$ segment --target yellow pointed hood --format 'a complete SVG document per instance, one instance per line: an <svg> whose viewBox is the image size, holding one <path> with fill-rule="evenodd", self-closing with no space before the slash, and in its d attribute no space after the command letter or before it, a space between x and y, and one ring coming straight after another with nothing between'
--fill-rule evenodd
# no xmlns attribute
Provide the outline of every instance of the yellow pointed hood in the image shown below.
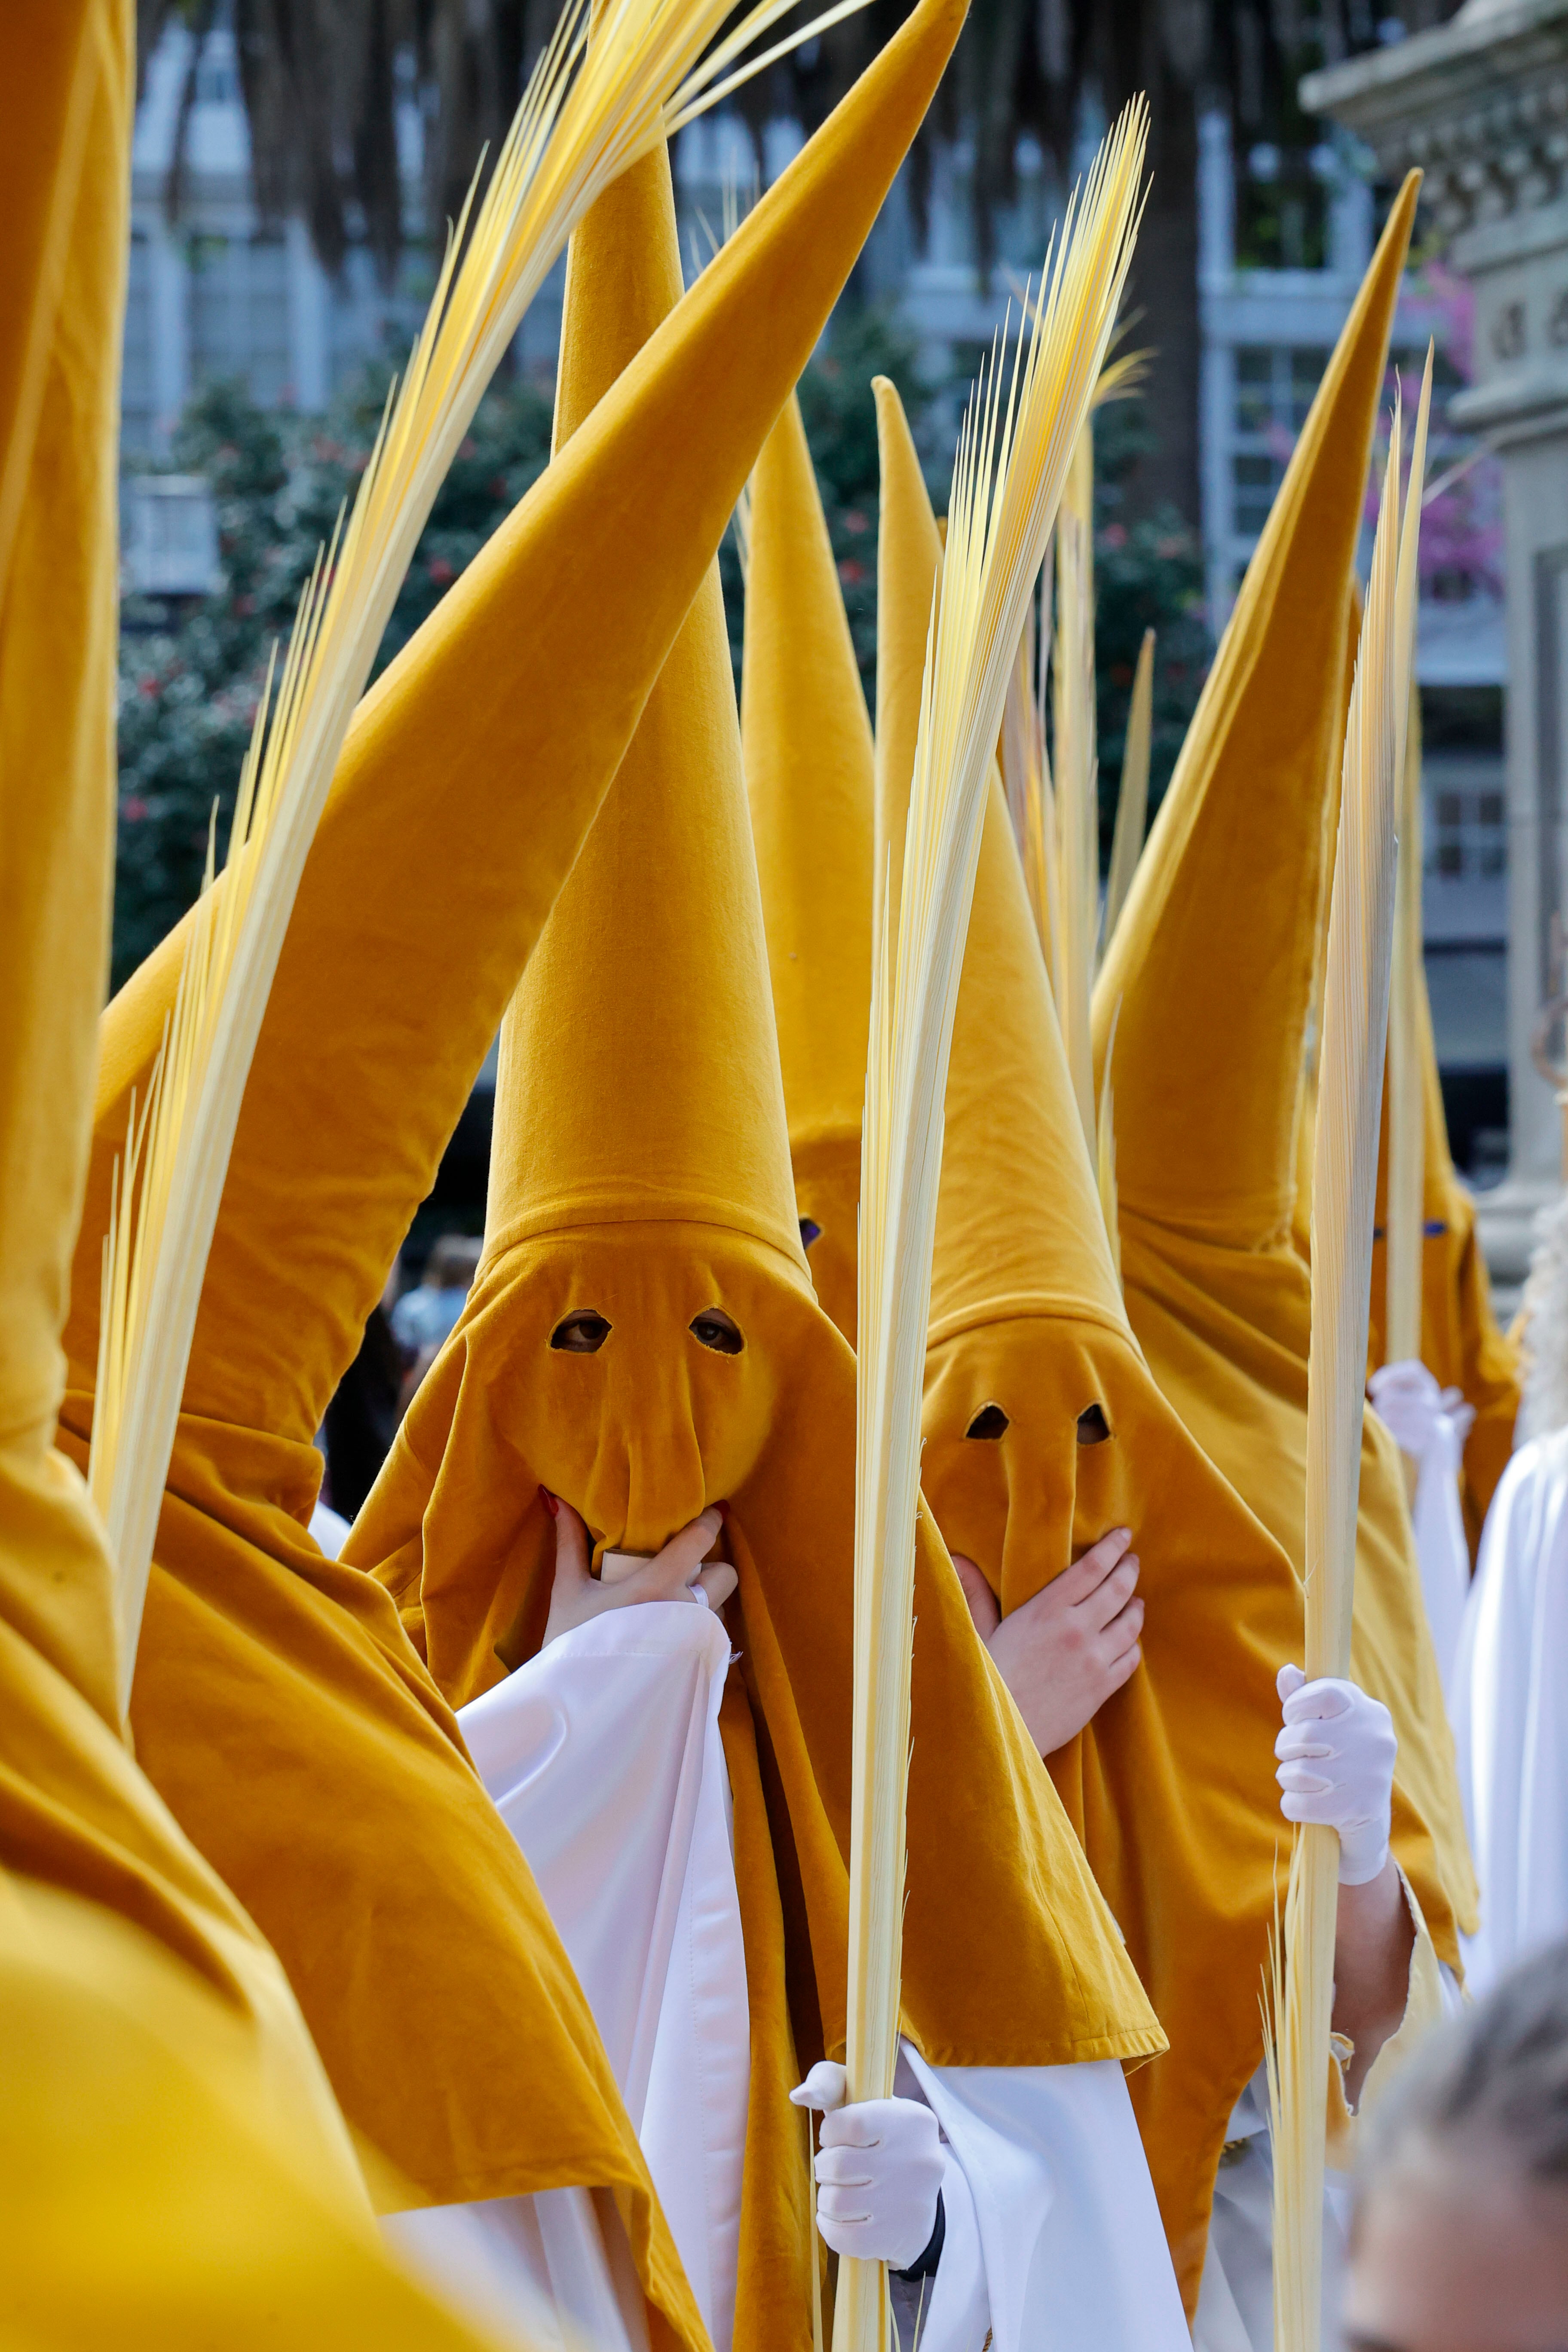
<svg viewBox="0 0 1568 2352"><path fill-rule="evenodd" d="M874 760L871 729L798 402L792 394L764 447L752 478L742 704L742 753L755 841L798 1217L817 1297L852 1346L856 1339L859 1154L869 1006Z"/></svg>
<svg viewBox="0 0 1568 2352"><path fill-rule="evenodd" d="M1232 2107L1262 2055L1258 1990L1268 1947L1279 1830L1271 1761L1278 1720L1272 1660L1300 1640L1300 1590L1290 1562L1190 1438L1152 1381L1125 1316L1016 849L999 784L994 781L983 836L948 1073L923 1422L922 1489L948 1546L977 1561L1007 1612L1027 1600L1115 1525L1132 1528L1148 1608L1142 1667L1084 1731L1048 1762L1172 2047L1130 2083L1184 2296L1195 2306L1215 2171ZM884 386L879 406L885 473L879 635L884 740L912 751L937 538L896 393ZM901 830L910 772L884 753L879 815L889 835ZM1109 1436L1080 1444L1079 1415L1097 1406ZM894 580L900 548L920 572Z"/></svg>
<svg viewBox="0 0 1568 2352"><path fill-rule="evenodd" d="M710 574L509 1014L503 1040L485 1256L464 1314L417 1397L353 1535L355 1557L375 1560L447 1696L467 1700L539 1645L554 1554L540 1485L577 1507L599 1543L647 1553L709 1503L721 1501L740 1586L731 1617L747 1703L768 1775L772 1838L752 1878L737 1845L743 1920L773 1912L773 1954L784 1941L798 2063L843 2047L847 1958L856 1417L854 1358L814 1297L796 1225L761 907L717 579ZM951 1564L929 1528L919 1559L903 1997L908 2029L936 2063L1003 2064L1146 2052L1160 2037L1048 1780L976 1643ZM623 320L588 313L567 347L595 381L624 349ZM668 282L668 213L645 201L639 219L651 283ZM603 1327L591 1353L551 1345L564 1318L591 1313ZM781 2137L747 2174L748 2208L787 2162ZM716 1313L731 1318L734 1346L714 1348L700 1328ZM576 415L594 387L567 380L563 412ZM585 246L605 230L596 213L579 233ZM798 2326L804 2302L769 2325Z"/></svg>
<svg viewBox="0 0 1568 2352"><path fill-rule="evenodd" d="M887 378L875 379L880 480L878 566L878 663L876 709L874 907L898 906L900 891L909 790L914 766L922 673L935 590L942 568L942 542L916 451L896 388Z"/></svg>
<svg viewBox="0 0 1568 2352"><path fill-rule="evenodd" d="M137 1982L155 1975L191 2042L214 2032L261 2129L287 2152L305 2196L321 2195L338 2215L368 2217L356 2163L282 1969L239 1904L185 1838L135 1760L120 1727L111 1563L81 1477L52 1442L65 1369L61 1340L73 1242L89 1158L94 1034L107 966L115 788L114 707L118 595L116 505L120 355L129 235L134 27L128 0L36 0L0 16L0 1897L10 1958L53 2000L62 1974L54 1919L99 1950L109 1995L138 2004ZM7 2021L6 2126L16 2129L18 2056L30 2057L27 2028L2 1993ZM21 2159L45 2165L60 2121L31 2109L37 2134ZM39 2049L68 2074L72 2054L50 2047ZM230 2192L244 2197L244 2167L229 2166ZM17 2210L5 2182L8 2242Z"/></svg>
<svg viewBox="0 0 1568 2352"><path fill-rule="evenodd" d="M311 1440L562 884L574 863L782 401L816 341L928 103L962 20L962 0L925 0L642 351L359 708L305 869L250 1074L204 1290L142 1636L132 1714L139 1754L184 1824L277 1941L345 2110L426 2200L452 2202L596 2181L621 2201L658 2344L692 2340L700 2323L590 2018L522 1860L471 1775L453 1718L373 1578L321 1557L304 1531L321 1470ZM123 991L105 1016L88 1210L74 1272L63 1441L80 1452L89 1425L102 1231L132 1087L144 1084L177 976L183 926ZM779 1205L796 1253L785 1161ZM529 2084L528 2096L497 2095L498 2080Z"/></svg>
<svg viewBox="0 0 1568 2352"><path fill-rule="evenodd" d="M781 1079L717 564L711 565L653 690L607 801L558 900L501 1027L483 1265L531 1240L608 1224L691 1224L744 1235L778 1254L790 1280L807 1281L789 1169ZM555 418L557 447L563 446L681 295L670 168L662 153L626 173L573 240ZM609 1533L626 1549L647 1549L671 1529L643 1521L630 1495Z"/></svg>
<svg viewBox="0 0 1568 2352"><path fill-rule="evenodd" d="M1303 1571L1310 1273L1292 1238L1303 1048L1331 854L1327 817L1337 782L1347 603L1388 341L1419 183L1413 173L1397 200L1315 399L1237 603L1095 990L1097 1058L1120 1003L1114 1068L1121 1255L1128 1314L1156 1380L1196 1440ZM1357 1680L1392 1708L1400 1742L1394 1843L1444 1958L1458 1962L1455 1927L1474 1916L1474 1892L1449 1734L1424 1611L1397 1449L1371 1412L1364 1424L1352 1663Z"/></svg>
<svg viewBox="0 0 1568 2352"><path fill-rule="evenodd" d="M1095 988L1096 1066L1100 1062L1113 1009L1121 1005L1116 1047L1118 1181L1124 1207L1226 1244L1270 1243L1289 1220L1294 1194L1293 1147L1300 1065L1279 1052L1282 1027L1302 1035L1311 986L1325 863L1324 783L1339 759L1340 676L1351 584L1390 331L1420 184L1411 173L1394 206L1315 398L1238 596Z"/></svg>

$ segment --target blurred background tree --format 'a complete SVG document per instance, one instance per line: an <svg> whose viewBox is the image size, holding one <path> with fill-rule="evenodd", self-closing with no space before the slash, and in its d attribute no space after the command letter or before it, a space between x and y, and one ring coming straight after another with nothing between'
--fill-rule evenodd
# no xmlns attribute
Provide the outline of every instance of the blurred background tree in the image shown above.
<svg viewBox="0 0 1568 2352"><path fill-rule="evenodd" d="M1199 520L1197 123L1201 107L1228 110L1238 154L1261 160L1240 178L1239 250L1258 263L1299 264L1321 216L1312 170L1321 130L1300 116L1294 91L1303 71L1376 44L1394 17L1410 32L1451 15L1456 0L972 0L968 26L912 156L910 194L921 222L935 142L964 133L973 142L975 260L989 268L996 213L1015 197L1019 139L1035 137L1067 177L1077 161L1085 100L1109 116L1138 90L1152 105L1151 186L1129 295L1152 352L1148 431L1121 487L1131 513L1173 507L1193 525ZM234 26L262 213L302 215L327 269L342 268L353 214L388 273L404 237L395 121L399 101L416 100L425 126L427 218L455 217L484 148L494 153L557 9L557 0L138 0L139 55L146 58L168 21L183 17L194 33L182 122L193 105L203 38L224 13ZM796 51L737 94L762 157L762 125L783 115L813 131L907 13L912 0L871 0L871 5ZM177 137L166 194L175 218L184 194L184 145Z"/></svg>
<svg viewBox="0 0 1568 2352"><path fill-rule="evenodd" d="M189 406L171 446L171 469L205 476L216 496L218 529L218 580L209 593L176 613L128 600L122 610L119 721L120 800L113 977L117 986L173 925L198 892L213 802L226 823L273 642L287 639L300 587L369 457L387 384L384 372L368 371L323 422L261 410L235 384L208 385ZM538 386L514 383L491 388L442 488L388 625L376 666L378 675L545 466L550 449L551 400Z"/></svg>
<svg viewBox="0 0 1568 2352"><path fill-rule="evenodd" d="M188 407L169 453L172 470L204 475L216 493L219 575L209 593L176 610L128 599L123 610L120 701L120 829L114 935L114 984L119 985L172 927L198 892L212 805L226 823L273 641L287 638L300 586L367 458L386 389L384 373L368 372L322 421L262 410L236 384L208 385ZM1108 845L1133 664L1145 625L1159 630L1154 790L1163 790L1207 662L1198 541L1175 512L1128 516L1123 486L1147 440L1142 404L1126 401L1100 413L1097 436L1097 581L1101 793ZM879 310L844 309L801 382L800 398L868 704L874 707L879 475L872 375L887 373L898 385L921 442L934 502L944 509L951 467L952 387L931 384L917 372L914 349ZM376 663L384 667L533 481L549 458L552 402L541 385L515 381L492 386L440 494L395 606ZM730 537L720 556L738 689L744 608L739 563Z"/></svg>

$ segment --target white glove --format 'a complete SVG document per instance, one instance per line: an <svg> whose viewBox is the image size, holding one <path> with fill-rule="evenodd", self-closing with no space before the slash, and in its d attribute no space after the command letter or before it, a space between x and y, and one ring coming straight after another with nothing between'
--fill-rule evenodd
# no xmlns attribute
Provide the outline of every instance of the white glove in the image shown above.
<svg viewBox="0 0 1568 2352"><path fill-rule="evenodd" d="M936 2116L923 2103L898 2097L844 2105L845 2069L823 2061L791 2095L793 2103L823 2112L819 2151L815 2160L819 2234L834 2252L906 2269L917 2261L931 2240L945 2167Z"/></svg>
<svg viewBox="0 0 1568 2352"><path fill-rule="evenodd" d="M1375 1409L1404 1452L1422 1465L1433 1459L1435 1466L1457 1475L1462 1460L1464 1442L1476 1416L1458 1388L1440 1390L1434 1375L1420 1360L1411 1360L1382 1367L1372 1374L1367 1387Z"/></svg>
<svg viewBox="0 0 1568 2352"><path fill-rule="evenodd" d="M1289 1664L1279 1670L1276 1687L1283 1703L1284 1727L1276 1741L1281 1813L1289 1821L1333 1827L1341 1838L1339 1884L1360 1886L1378 1877L1389 1855L1393 1780L1398 1744L1388 1709L1348 1681L1329 1677L1308 1683L1301 1669Z"/></svg>

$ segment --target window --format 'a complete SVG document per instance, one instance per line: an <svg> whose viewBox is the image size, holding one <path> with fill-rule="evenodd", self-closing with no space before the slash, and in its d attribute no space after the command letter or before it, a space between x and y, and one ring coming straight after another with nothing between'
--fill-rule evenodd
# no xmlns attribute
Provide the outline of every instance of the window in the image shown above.
<svg viewBox="0 0 1568 2352"><path fill-rule="evenodd" d="M1426 862L1428 872L1446 883L1501 880L1507 870L1507 840L1504 794L1500 788L1465 786L1447 782L1429 793Z"/></svg>
<svg viewBox="0 0 1568 2352"><path fill-rule="evenodd" d="M292 383L286 247L280 238L203 236L189 240L192 376L197 383L214 378L240 378L261 406L272 406L290 396Z"/></svg>
<svg viewBox="0 0 1568 2352"><path fill-rule="evenodd" d="M152 447L155 404L153 366L149 244L144 234L135 234L132 238L123 338L121 402L121 436L124 447L140 453Z"/></svg>
<svg viewBox="0 0 1568 2352"><path fill-rule="evenodd" d="M1236 350L1236 405L1231 458L1233 501L1232 529L1237 536L1252 541L1261 532L1293 445L1302 427L1327 360L1327 351L1314 347L1240 345Z"/></svg>

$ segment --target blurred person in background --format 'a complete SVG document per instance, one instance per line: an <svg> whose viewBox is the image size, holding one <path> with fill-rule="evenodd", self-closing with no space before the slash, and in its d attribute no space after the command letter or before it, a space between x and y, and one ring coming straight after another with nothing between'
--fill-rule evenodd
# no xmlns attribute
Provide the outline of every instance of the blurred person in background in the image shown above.
<svg viewBox="0 0 1568 2352"><path fill-rule="evenodd" d="M479 1237L448 1233L433 1244L420 1284L405 1291L391 1310L390 1328L401 1354L401 1370L395 1420L400 1422L460 1315L477 1271L481 1246Z"/></svg>
<svg viewBox="0 0 1568 2352"><path fill-rule="evenodd" d="M416 1358L426 1350L439 1348L454 1328L468 1297L478 1264L481 1244L478 1236L451 1234L442 1235L432 1247L420 1284L405 1291L391 1310L391 1328L395 1339L407 1355Z"/></svg>
<svg viewBox="0 0 1568 2352"><path fill-rule="evenodd" d="M1560 2352L1568 2343L1568 1942L1558 1942L1505 1978L1477 2007L1435 2033L1363 2125L1343 2331L1349 2352Z"/></svg>

